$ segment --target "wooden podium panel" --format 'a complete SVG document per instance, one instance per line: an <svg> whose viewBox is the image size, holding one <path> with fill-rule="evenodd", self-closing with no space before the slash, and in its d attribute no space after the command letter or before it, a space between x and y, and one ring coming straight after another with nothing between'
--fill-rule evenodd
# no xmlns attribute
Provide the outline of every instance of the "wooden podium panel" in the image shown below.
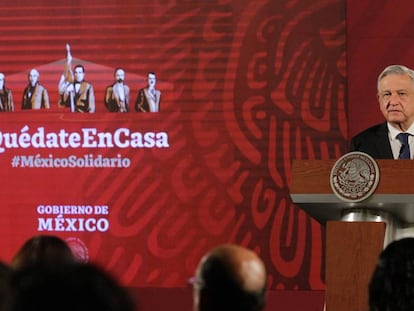
<svg viewBox="0 0 414 311"><path fill-rule="evenodd" d="M326 228L326 291L325 295L326 299L326 311L364 311L368 310L368 286L378 258L384 246L385 222L354 222L328 221Z"/></svg>
<svg viewBox="0 0 414 311"><path fill-rule="evenodd" d="M414 179L414 161L380 160L375 160L379 169L379 185L371 196L360 202L351 202L340 199L333 191L331 187L331 171L337 160L294 160L292 164L292 173L290 189L291 198L293 202L326 227L326 310L331 311L368 311L368 285L379 255L384 247L384 242L389 243L391 239L397 237L392 232L397 229L413 227L414 221L414 187L411 183ZM346 218L354 212L362 217ZM376 220L366 217L376 215Z"/></svg>
<svg viewBox="0 0 414 311"><path fill-rule="evenodd" d="M327 221L326 232L326 311L368 311L368 287L370 279L379 255L383 248L386 223L381 222L353 222Z"/></svg>

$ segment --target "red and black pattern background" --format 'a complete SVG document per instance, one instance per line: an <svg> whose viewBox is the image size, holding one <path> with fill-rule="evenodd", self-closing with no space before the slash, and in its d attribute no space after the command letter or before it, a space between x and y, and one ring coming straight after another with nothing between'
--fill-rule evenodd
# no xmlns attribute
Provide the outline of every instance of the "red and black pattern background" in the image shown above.
<svg viewBox="0 0 414 311"><path fill-rule="evenodd" d="M108 267L128 286L159 287L185 287L200 257L209 249L219 243L229 242L241 244L253 249L264 259L268 268L269 290L324 290L324 232L322 227L292 203L289 195L290 167L293 159L322 159L337 158L346 151L348 135L347 101L346 0L290 1L286 0L138 1L62 1L42 0L34 2L17 0L2 7L0 11L0 71L5 73L7 86L14 91L16 112L0 115L0 131L19 131L25 125L35 128L43 126L51 130L63 128L74 131L86 126L108 131L124 126L136 131L168 131L171 148L164 150L110 150L98 148L87 153L114 156L119 153L131 159L132 167L127 169L17 169L10 166L11 151L1 157L0 188L2 192L0 255L7 261L24 240L37 232L36 207L40 204L100 204L109 206L110 231L104 233L53 232L61 236L80 238L87 246L90 258ZM105 87L111 84L115 67L125 67L133 101L139 88L144 86L147 71L156 71L162 95L161 112L154 114L113 114L105 112L103 101ZM98 108L94 115L74 115L57 106L57 84L62 71L66 42L71 44L74 61L85 65L86 79L94 84ZM48 88L52 102L52 111L20 111L20 101L27 79L27 72L34 67L39 69L41 82ZM36 150L24 150L24 153L48 155ZM54 154L67 155L69 150L55 150ZM74 151L81 156L84 151Z"/></svg>
<svg viewBox="0 0 414 311"><path fill-rule="evenodd" d="M383 121L383 117L379 110L376 98L377 86L377 77L385 67L394 64L401 64L414 69L414 47L413 42L414 36L411 30L414 25L414 17L412 13L414 7L412 2L408 0L398 1L397 5L385 0L375 2L371 0L355 1L348 0L347 5L347 31L348 71L348 108L350 117L349 128L350 137L369 126Z"/></svg>

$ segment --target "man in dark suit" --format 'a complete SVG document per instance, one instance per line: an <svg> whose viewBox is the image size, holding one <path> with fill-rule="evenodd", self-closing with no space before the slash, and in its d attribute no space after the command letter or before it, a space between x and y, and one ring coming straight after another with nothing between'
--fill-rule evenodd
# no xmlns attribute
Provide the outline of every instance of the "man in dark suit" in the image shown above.
<svg viewBox="0 0 414 311"><path fill-rule="evenodd" d="M145 88L141 88L138 92L137 98L135 102L135 108L136 112L160 112L161 91L156 89L156 74L153 72L149 72L147 75L147 85Z"/></svg>
<svg viewBox="0 0 414 311"><path fill-rule="evenodd" d="M402 65L392 65L385 68L378 78L377 87L378 92L377 96L381 111L386 121L382 123L369 128L358 134L351 139L350 151L359 151L364 152L377 159L413 159L414 148L414 71Z"/></svg>
<svg viewBox="0 0 414 311"><path fill-rule="evenodd" d="M29 109L50 109L49 97L47 89L39 83L39 77L40 75L38 69L30 69L28 76L28 80L29 82L23 93L22 106L20 107L24 110Z"/></svg>

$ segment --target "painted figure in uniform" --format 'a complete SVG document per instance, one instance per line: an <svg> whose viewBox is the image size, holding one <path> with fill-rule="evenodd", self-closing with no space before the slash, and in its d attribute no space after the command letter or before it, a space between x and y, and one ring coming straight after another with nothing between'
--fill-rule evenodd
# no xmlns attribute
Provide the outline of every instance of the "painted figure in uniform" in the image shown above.
<svg viewBox="0 0 414 311"><path fill-rule="evenodd" d="M43 86L39 84L39 79L40 75L38 70L34 69L30 69L28 76L29 85L24 89L22 102L22 110L31 109L49 109L50 107L49 97L47 89Z"/></svg>
<svg viewBox="0 0 414 311"><path fill-rule="evenodd" d="M13 96L12 91L6 87L5 81L5 77L4 73L0 73L0 112L3 112L14 111L14 107Z"/></svg>
<svg viewBox="0 0 414 311"><path fill-rule="evenodd" d="M128 86L124 83L125 79L125 70L121 68L116 68L114 72L114 76L115 82L111 85L106 88L104 102L106 107L108 111L113 112L128 112L129 110L130 90Z"/></svg>
<svg viewBox="0 0 414 311"><path fill-rule="evenodd" d="M59 83L59 91L60 97L59 106L63 106L70 107L70 112L95 113L95 99L94 90L92 84L84 80L85 72L83 65L75 65L73 73L71 67L72 58L69 44L67 44L66 49L67 53L65 67Z"/></svg>
<svg viewBox="0 0 414 311"><path fill-rule="evenodd" d="M138 95L135 104L135 110L138 112L160 112L160 104L161 92L155 88L156 84L156 74L153 72L149 72L147 75L147 87L143 88L138 91Z"/></svg>

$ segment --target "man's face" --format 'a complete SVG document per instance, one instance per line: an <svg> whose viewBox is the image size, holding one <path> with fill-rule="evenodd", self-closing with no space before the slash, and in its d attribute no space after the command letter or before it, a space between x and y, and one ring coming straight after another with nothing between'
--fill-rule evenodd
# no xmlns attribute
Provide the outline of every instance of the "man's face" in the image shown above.
<svg viewBox="0 0 414 311"><path fill-rule="evenodd" d="M120 69L118 69L115 74L115 78L116 82L120 83L124 81L125 77L125 73L124 70Z"/></svg>
<svg viewBox="0 0 414 311"><path fill-rule="evenodd" d="M37 71L35 70L31 70L29 74L29 81L32 86L33 86L37 83L39 75Z"/></svg>
<svg viewBox="0 0 414 311"><path fill-rule="evenodd" d="M378 97L378 101L380 105L380 109L386 120L395 127L403 130L407 130L414 120L414 83L407 74L391 74L384 77L379 84Z"/></svg>
<svg viewBox="0 0 414 311"><path fill-rule="evenodd" d="M85 73L84 72L82 68L81 67L77 67L76 69L75 67L74 76L76 81L78 82L82 82L84 78Z"/></svg>
<svg viewBox="0 0 414 311"><path fill-rule="evenodd" d="M0 89L3 89L4 88L5 78L4 74L0 73Z"/></svg>
<svg viewBox="0 0 414 311"><path fill-rule="evenodd" d="M148 74L148 76L147 81L149 86L151 87L155 87L156 82L156 78L155 74Z"/></svg>

